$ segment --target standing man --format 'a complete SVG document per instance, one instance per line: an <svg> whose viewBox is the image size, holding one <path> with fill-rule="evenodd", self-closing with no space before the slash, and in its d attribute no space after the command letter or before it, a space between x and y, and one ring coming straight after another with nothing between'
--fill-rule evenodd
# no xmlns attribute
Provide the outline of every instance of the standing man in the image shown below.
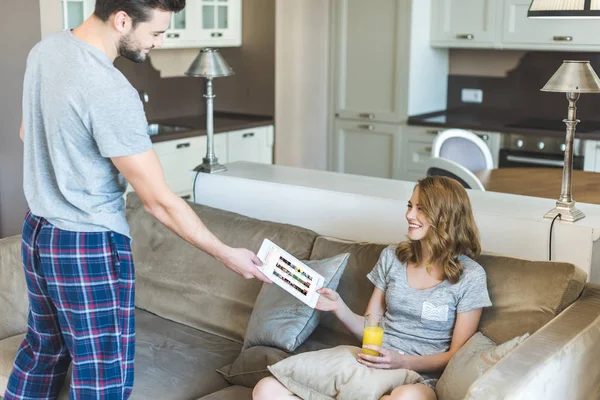
<svg viewBox="0 0 600 400"><path fill-rule="evenodd" d="M170 191L164 180L162 169L147 133L147 121L138 93L112 63L120 55L136 62L143 62L152 48L160 46L173 14L185 7L185 0L96 0L95 14L74 30L54 34L36 45L28 57L24 83L22 138L24 142L24 191L30 208L23 225L22 252L30 304L28 333L18 352L4 399L56 399L64 381L69 364L73 365L70 399L127 399L132 392L134 371L134 272L123 196L127 181L133 186L148 212L179 236L219 260L227 267L246 278L257 278L269 282L256 267L261 261L247 249L234 249L224 244L209 231L186 203Z"/></svg>

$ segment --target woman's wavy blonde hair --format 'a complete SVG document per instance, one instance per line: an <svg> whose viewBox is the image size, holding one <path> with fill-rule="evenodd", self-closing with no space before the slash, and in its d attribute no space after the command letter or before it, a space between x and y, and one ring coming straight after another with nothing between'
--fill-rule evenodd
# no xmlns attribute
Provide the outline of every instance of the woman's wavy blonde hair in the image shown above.
<svg viewBox="0 0 600 400"><path fill-rule="evenodd" d="M457 257L464 254L471 258L476 258L481 252L479 233L475 222L469 197L461 184L454 179L438 176L420 179L414 189L419 191L419 208L431 226L426 235L421 241L409 241L401 242L397 248L397 256L401 262L409 262L419 264L422 260L422 246L427 246L431 257L426 266L429 273L432 265L442 265L445 278L453 284L458 282L462 273L462 266Z"/></svg>

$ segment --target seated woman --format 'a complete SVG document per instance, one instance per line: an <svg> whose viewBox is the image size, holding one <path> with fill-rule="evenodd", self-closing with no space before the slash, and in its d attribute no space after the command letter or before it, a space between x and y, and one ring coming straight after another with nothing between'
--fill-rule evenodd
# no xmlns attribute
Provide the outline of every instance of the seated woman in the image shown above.
<svg viewBox="0 0 600 400"><path fill-rule="evenodd" d="M374 268L367 276L375 287L365 314L385 315L384 335L382 348L374 346L364 347L379 352L381 356L359 355L358 362L370 368L387 369L408 369L421 373L424 383L401 385L382 398L386 400L409 399L436 400L435 384L450 359L477 330L483 307L491 306L487 288L485 270L474 260L480 253L480 241L469 198L465 190L457 181L443 177L428 177L418 181L407 207L408 241L385 248ZM358 339L363 337L364 317L353 312L334 290L323 288L316 309L333 312ZM254 400L275 399L298 399L274 377L262 379L252 392Z"/></svg>

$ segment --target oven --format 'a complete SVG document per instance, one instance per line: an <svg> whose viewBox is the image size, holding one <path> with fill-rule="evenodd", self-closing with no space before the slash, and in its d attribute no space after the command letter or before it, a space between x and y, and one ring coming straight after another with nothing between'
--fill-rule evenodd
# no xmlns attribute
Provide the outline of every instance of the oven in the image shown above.
<svg viewBox="0 0 600 400"><path fill-rule="evenodd" d="M547 137L532 135L507 134L503 135L498 164L499 168L533 168L537 167L544 168L563 168L564 162L564 153L566 146L563 138L553 136ZM579 139L575 139L573 150L573 169L578 170L583 170L584 165L583 142Z"/></svg>

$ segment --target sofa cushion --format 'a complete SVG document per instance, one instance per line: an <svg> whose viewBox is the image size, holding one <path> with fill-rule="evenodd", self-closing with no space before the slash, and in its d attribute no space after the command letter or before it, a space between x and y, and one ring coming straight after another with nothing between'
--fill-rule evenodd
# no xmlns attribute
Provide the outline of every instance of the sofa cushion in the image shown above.
<svg viewBox="0 0 600 400"><path fill-rule="evenodd" d="M327 258L342 253L350 253L347 265L338 285L338 292L351 310L358 314L364 314L369 300L374 289L373 285L366 277L376 264L382 251L390 244L379 244L347 241L329 237L319 236L315 242L310 259L315 260ZM350 333L338 319L331 313L324 313L320 324L337 332Z"/></svg>
<svg viewBox="0 0 600 400"><path fill-rule="evenodd" d="M0 339L6 338L27 331L28 304L29 305L27 294L23 265L21 258L21 235L0 239L0 304L2 307L0 321Z"/></svg>
<svg viewBox="0 0 600 400"><path fill-rule="evenodd" d="M201 398L196 400L252 400L252 389L247 387L239 386L231 386L214 393Z"/></svg>
<svg viewBox="0 0 600 400"><path fill-rule="evenodd" d="M532 334L551 320L579 297L585 285L586 275L584 271L571 264L558 262L532 261L494 255L481 255L477 260L486 271L488 288L493 307L484 309L480 325L481 332L497 343L503 343L517 336L521 336L527 333Z"/></svg>
<svg viewBox="0 0 600 400"><path fill-rule="evenodd" d="M219 262L178 237L145 211L136 193L130 193L127 203L127 216L131 229L133 254L136 266L136 305L165 318L237 341L242 342L254 303L261 288L262 281L244 279L225 267ZM309 257L316 233L299 227L254 219L230 212L190 203L192 208L211 231L225 243L233 247L242 247L257 252L264 239L268 238L299 259L305 259Z"/></svg>
<svg viewBox="0 0 600 400"><path fill-rule="evenodd" d="M136 309L136 344L134 389L131 400L159 399L184 400L197 398L219 390L230 385L215 371L218 367L232 362L240 352L241 347L239 343L169 321L142 310ZM16 353L24 335L19 335L0 341L0 394L4 392ZM67 400L69 378L58 400Z"/></svg>
<svg viewBox="0 0 600 400"><path fill-rule="evenodd" d="M487 254L482 254L476 261L482 265L486 272L488 288L493 306L484 309L480 325L481 332L497 343L503 343L515 337L528 333L532 334L555 317L578 298L582 291L586 280L586 273L572 264L557 262L534 261ZM351 256L338 288L339 293L353 311L360 314L364 312L374 287L364 276L375 266L380 253L387 246L381 244L352 242L321 236L316 239L310 259L324 258L342 252L349 252ZM321 324L339 331L345 331L344 327L332 314L323 316Z"/></svg>
<svg viewBox="0 0 600 400"><path fill-rule="evenodd" d="M461 400L465 398L470 386L489 369L528 338L529 334L514 338L509 341L502 344L498 345L480 332L477 332L456 352L448 364L440 378L435 388L436 394L440 400Z"/></svg>
<svg viewBox="0 0 600 400"><path fill-rule="evenodd" d="M259 294L246 331L243 349L247 349L254 346L269 346L279 348L285 351L294 351L313 333L319 323L319 312L307 305L278 286L274 285L264 285ZM336 290L341 276L346 266L349 254L345 253L323 260L313 260L305 261L305 265L324 277L323 286L331 289Z"/></svg>
<svg viewBox="0 0 600 400"><path fill-rule="evenodd" d="M135 384L132 399L162 399L185 400L198 398L222 389L230 385L215 371L219 367L232 362L240 352L241 348L239 343L183 325L169 321L142 310L136 310L136 329Z"/></svg>

